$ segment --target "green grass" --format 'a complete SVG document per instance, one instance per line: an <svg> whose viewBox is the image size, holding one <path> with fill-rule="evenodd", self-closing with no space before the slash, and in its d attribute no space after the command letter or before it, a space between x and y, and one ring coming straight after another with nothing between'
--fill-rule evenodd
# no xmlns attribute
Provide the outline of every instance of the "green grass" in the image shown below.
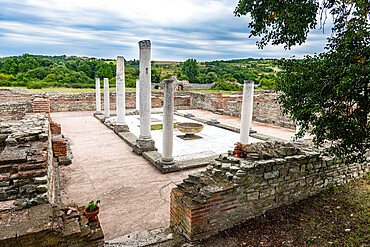
<svg viewBox="0 0 370 247"><path fill-rule="evenodd" d="M95 89L93 88L72 88L56 87L37 89L28 89L25 87L21 87L19 88L23 88L31 92L31 93L50 92L58 91L62 93L76 93L91 92L95 92ZM129 91L134 91L137 89L133 88L127 88L124 90ZM116 88L114 87L110 87L110 92L115 92L116 90ZM10 88L8 87L0 87L1 88ZM101 90L103 90L102 88Z"/></svg>

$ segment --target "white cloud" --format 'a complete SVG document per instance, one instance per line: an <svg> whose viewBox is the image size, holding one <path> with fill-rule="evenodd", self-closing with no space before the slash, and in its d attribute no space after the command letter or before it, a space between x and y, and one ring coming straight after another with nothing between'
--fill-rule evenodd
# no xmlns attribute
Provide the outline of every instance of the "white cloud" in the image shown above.
<svg viewBox="0 0 370 247"><path fill-rule="evenodd" d="M259 50L255 44L258 38L249 38L248 16L239 18L233 16L233 11L238 1L234 0L123 0L47 0L20 0L16 2L7 0L0 0L1 7L0 12L0 36L2 44L0 48L0 55L15 55L32 51L36 53L58 51L68 55L83 55L99 57L114 57L119 54L123 55L130 60L138 57L138 41L144 39L151 39L153 46L153 59L162 60L183 60L191 57L200 60L222 59L252 57L289 57L294 54L301 56L306 53L322 52L327 35L322 35L320 31L310 33L308 41L302 46L293 48L292 51L286 51L280 46L268 46L263 50ZM15 50L19 54L13 54Z"/></svg>

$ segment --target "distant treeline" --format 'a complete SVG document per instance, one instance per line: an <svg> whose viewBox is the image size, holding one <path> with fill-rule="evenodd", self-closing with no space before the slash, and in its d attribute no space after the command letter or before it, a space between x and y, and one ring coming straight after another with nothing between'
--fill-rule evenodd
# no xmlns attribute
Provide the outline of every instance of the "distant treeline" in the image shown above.
<svg viewBox="0 0 370 247"><path fill-rule="evenodd" d="M94 78L109 78L113 87L115 83L116 69L116 61L109 59L100 59L84 57L68 56L50 56L25 54L20 56L0 58L0 86L25 86L29 88L56 87L72 87L76 88L91 87L95 87ZM164 79L174 75L181 80L187 80L193 83L232 82L243 82L244 79L253 80L261 85L269 88L273 86L275 76L273 60L254 59L250 58L237 60L217 61L198 63L193 59L189 59L183 63L175 64L156 64L152 61L152 82L157 83ZM125 75L126 87L135 87L136 81L139 77L139 60L130 60L125 62Z"/></svg>

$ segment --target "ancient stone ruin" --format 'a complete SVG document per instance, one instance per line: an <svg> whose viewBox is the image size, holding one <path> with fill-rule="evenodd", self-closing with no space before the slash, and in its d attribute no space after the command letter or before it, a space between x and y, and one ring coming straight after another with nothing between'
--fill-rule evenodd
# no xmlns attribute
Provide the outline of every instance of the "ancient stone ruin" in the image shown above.
<svg viewBox="0 0 370 247"><path fill-rule="evenodd" d="M268 210L293 203L318 193L329 186L343 184L352 179L361 177L370 171L370 163L345 165L339 163L326 153L306 148L299 148L289 143L272 142L274 143L254 143L247 146L247 154L245 158L235 158L232 152L222 154L213 162L208 165L206 171L192 174L174 189L171 194L171 226L179 232L189 240L203 239L215 234L220 231L228 229L245 221L250 218L258 216L264 213Z"/></svg>
<svg viewBox="0 0 370 247"><path fill-rule="evenodd" d="M189 113L182 116L202 122L199 126L210 125L240 133L240 142L249 143L251 120L296 129L295 125L287 116L282 116L279 105L275 100L278 94L271 91L253 91L253 81L245 81L243 94L222 95L221 93L210 93L175 91L191 87L172 77L155 86L164 88L164 92L151 92L151 44L149 40L139 41L140 57L140 78L137 82L137 92L125 92L124 60L122 56L117 57L116 93L109 93L109 80L104 77L104 94L100 92L100 79L96 78L96 93L64 94L58 92L35 94L19 89L0 89L0 245L5 246L27 245L40 246L102 246L104 236L99 220L89 221L85 216L81 205L64 205L60 203L60 188L59 167L71 164L72 154L68 139L63 136L62 126L51 119L50 113L60 111L94 111L93 115L128 143L135 153L143 156L163 173L176 172L190 167L175 161L173 154L174 122L174 111L182 107L201 109L241 118L241 125L240 129L222 124L215 119L208 120L198 119ZM268 210L290 204L316 194L330 186L343 184L352 179L362 177L370 171L370 163L344 165L324 151L288 142L268 141L245 145L241 158L236 158L233 151L212 157L212 161L192 166L197 168L207 164L204 171L192 174L171 190L170 209L170 219L171 229L192 241L206 238L264 213ZM163 155L158 152L151 134L151 108L163 108ZM131 114L138 114L140 123L140 136L131 133L126 122L126 108L137 109ZM110 110L116 110L117 116L113 117Z"/></svg>
<svg viewBox="0 0 370 247"><path fill-rule="evenodd" d="M73 205L60 205L59 178L59 166L71 164L72 155L67 141L61 134L61 126L51 121L49 99L25 95L19 96L15 95L14 99L21 99L19 105L12 102L3 104L9 111L2 111L0 129L0 246L48 246L52 245L61 246L87 246L97 246L101 245L104 237L99 221L89 222L83 214L83 208ZM11 99L12 93L0 97L6 100Z"/></svg>

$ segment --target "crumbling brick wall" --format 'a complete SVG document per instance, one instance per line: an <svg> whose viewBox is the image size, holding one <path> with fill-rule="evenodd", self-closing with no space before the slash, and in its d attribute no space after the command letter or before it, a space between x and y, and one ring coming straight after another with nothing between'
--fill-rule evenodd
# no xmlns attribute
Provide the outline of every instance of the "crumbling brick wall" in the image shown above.
<svg viewBox="0 0 370 247"><path fill-rule="evenodd" d="M53 152L55 157L67 156L67 143L63 138L59 137L54 137L53 139L52 137L52 142Z"/></svg>
<svg viewBox="0 0 370 247"><path fill-rule="evenodd" d="M33 101L33 112L38 113L50 113L50 103L48 98L42 98L36 97Z"/></svg>
<svg viewBox="0 0 370 247"><path fill-rule="evenodd" d="M310 150L299 149L289 144L275 142L273 143L263 143L251 144L247 158L243 159L236 158L230 154L223 154L214 162L207 166L207 171L193 174L171 191L171 226L191 240L204 238L243 222L248 219L262 214L267 210L290 204L318 193L329 186L345 183L351 179L361 177L370 171L370 163L346 165L333 162L333 159L325 154Z"/></svg>
<svg viewBox="0 0 370 247"><path fill-rule="evenodd" d="M278 95L276 92L269 90L254 90L253 113L252 119L255 121L261 122L287 128L295 129L295 125L288 116L282 115L280 104L276 100ZM190 98L190 106L201 109L215 112L236 117L241 117L242 99L242 94L223 95L220 93L212 93L192 92Z"/></svg>
<svg viewBox="0 0 370 247"><path fill-rule="evenodd" d="M24 117L26 113L29 113L33 111L32 104L32 100L31 95L0 95L0 121L2 122L12 120L18 120Z"/></svg>
<svg viewBox="0 0 370 247"><path fill-rule="evenodd" d="M54 135L60 135L61 133L61 125L52 121L50 122L50 126L51 134Z"/></svg>
<svg viewBox="0 0 370 247"><path fill-rule="evenodd" d="M75 111L92 111L96 110L96 106L95 93L51 93L47 95L50 99L51 109L52 112ZM136 92L126 92L125 97L126 108L131 109L136 108ZM152 108L162 107L162 100L161 96L156 96L156 93L151 99ZM115 111L116 107L116 93L111 91L110 96L110 109ZM102 92L101 97L101 102L102 110L104 110L104 95ZM180 102L184 100L181 98L178 104L182 104Z"/></svg>
<svg viewBox="0 0 370 247"><path fill-rule="evenodd" d="M53 176L49 174L53 166L53 157L51 147L51 141L49 129L49 123L48 116L37 114L33 114L27 116L18 122L4 123L0 125L0 135L5 137L4 143L5 147L0 153L0 200L22 199L26 199L30 200L34 199L40 202L52 202L53 197L49 195L54 194L50 189L50 184L53 183Z"/></svg>

